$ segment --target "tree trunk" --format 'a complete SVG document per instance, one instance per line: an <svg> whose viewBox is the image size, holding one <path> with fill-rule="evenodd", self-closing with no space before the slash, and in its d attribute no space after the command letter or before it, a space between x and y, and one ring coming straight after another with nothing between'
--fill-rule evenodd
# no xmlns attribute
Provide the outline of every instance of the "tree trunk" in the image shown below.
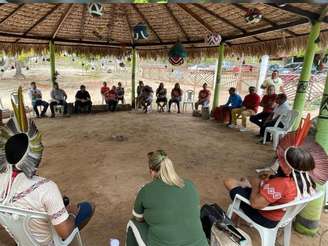
<svg viewBox="0 0 328 246"><path fill-rule="evenodd" d="M20 62L16 60L15 59L15 64L16 72L14 77L17 79L21 78L24 79L25 79L25 76L22 72L22 68L21 68L22 66Z"/></svg>

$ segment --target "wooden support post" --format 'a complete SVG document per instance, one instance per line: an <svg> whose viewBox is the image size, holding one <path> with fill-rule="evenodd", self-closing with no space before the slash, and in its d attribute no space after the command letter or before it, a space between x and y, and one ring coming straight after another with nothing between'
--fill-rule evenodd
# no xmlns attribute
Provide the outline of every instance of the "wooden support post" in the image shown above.
<svg viewBox="0 0 328 246"><path fill-rule="evenodd" d="M297 91L294 102L293 109L299 112L300 114L294 125L294 129L295 131L298 127L302 116L302 113L304 109L306 93L311 75L311 71L316 48L317 48L317 41L319 40L320 30L320 23L321 22L317 21L313 23L312 24L311 31L308 38L306 51L304 57L304 61L299 82L297 87Z"/></svg>
<svg viewBox="0 0 328 246"><path fill-rule="evenodd" d="M214 108L218 106L219 106L219 98L221 82L222 69L224 56L224 45L222 42L218 49L219 56L218 58L216 76L215 81L214 96L212 110L216 109Z"/></svg>
<svg viewBox="0 0 328 246"><path fill-rule="evenodd" d="M55 60L55 48L54 41L50 41L49 44L50 59L51 73L51 80L52 86L56 81L56 77Z"/></svg>
<svg viewBox="0 0 328 246"><path fill-rule="evenodd" d="M131 76L132 80L131 83L132 81L131 97L131 104L134 109L135 105L135 81L136 65L136 49L134 48L132 48L132 78Z"/></svg>

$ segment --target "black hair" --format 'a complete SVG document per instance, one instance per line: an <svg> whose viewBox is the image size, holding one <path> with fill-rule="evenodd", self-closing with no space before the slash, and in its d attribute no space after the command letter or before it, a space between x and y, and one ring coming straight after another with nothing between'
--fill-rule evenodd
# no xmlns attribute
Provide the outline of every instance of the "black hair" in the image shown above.
<svg viewBox="0 0 328 246"><path fill-rule="evenodd" d="M21 133L13 136L9 138L5 145L5 152L6 158L9 164L17 164L22 158L26 152L28 148L29 141L27 135L23 133Z"/></svg>

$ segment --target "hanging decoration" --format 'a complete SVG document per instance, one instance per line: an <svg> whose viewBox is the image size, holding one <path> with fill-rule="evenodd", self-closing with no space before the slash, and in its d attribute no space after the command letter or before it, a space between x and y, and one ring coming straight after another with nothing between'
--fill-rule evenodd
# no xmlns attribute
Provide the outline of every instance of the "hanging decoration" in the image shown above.
<svg viewBox="0 0 328 246"><path fill-rule="evenodd" d="M215 33L211 33L207 35L205 39L206 44L210 46L216 46L220 45L220 44L222 40L222 38L220 34Z"/></svg>
<svg viewBox="0 0 328 246"><path fill-rule="evenodd" d="M98 17L102 16L102 14L103 6L99 3L90 3L88 7L88 10L90 14L94 17Z"/></svg>
<svg viewBox="0 0 328 246"><path fill-rule="evenodd" d="M149 36L148 29L147 25L145 23L141 23L141 22L137 24L133 29L134 36L134 40L139 40L148 39Z"/></svg>
<svg viewBox="0 0 328 246"><path fill-rule="evenodd" d="M177 42L170 50L168 56L169 54L169 62L173 65L180 65L184 63L184 58L188 57L187 56L187 52L184 48L181 43Z"/></svg>
<svg viewBox="0 0 328 246"><path fill-rule="evenodd" d="M262 18L262 14L258 9L254 8L252 9L248 9L248 10L245 16L245 20L247 23L254 24L259 22Z"/></svg>

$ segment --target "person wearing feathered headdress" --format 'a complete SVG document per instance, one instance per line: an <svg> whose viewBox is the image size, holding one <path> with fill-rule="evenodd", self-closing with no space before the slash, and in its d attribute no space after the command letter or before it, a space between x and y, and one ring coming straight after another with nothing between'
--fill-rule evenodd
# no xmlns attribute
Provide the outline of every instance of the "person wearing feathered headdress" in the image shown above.
<svg viewBox="0 0 328 246"><path fill-rule="evenodd" d="M59 236L63 239L69 236L75 227L82 228L90 219L94 212L94 205L88 202L84 202L77 205L70 204L67 198L65 203L58 187L54 182L45 178L36 175L37 170L41 161L43 150L43 146L41 142L41 135L32 119L27 119L23 102L22 91L21 86L18 90L18 105L12 102L14 110L14 117L9 120L5 125L0 127L0 204L8 206L20 208L47 213L51 222ZM40 245L51 245L52 241L51 233L47 220L35 219L28 224L29 230L33 238Z"/></svg>

